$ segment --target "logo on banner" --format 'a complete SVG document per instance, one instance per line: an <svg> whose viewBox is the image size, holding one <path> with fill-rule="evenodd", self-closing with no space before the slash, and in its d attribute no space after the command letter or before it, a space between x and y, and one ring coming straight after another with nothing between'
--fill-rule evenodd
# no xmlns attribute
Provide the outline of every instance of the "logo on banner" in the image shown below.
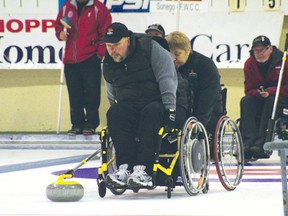
<svg viewBox="0 0 288 216"><path fill-rule="evenodd" d="M149 12L150 10L150 0L99 0L106 5L106 6L110 11L111 12L117 12L115 13L124 12ZM59 11L62 6L67 0L58 0L59 9Z"/></svg>
<svg viewBox="0 0 288 216"><path fill-rule="evenodd" d="M104 0L104 2L103 2L110 11L111 12L149 12L150 8L150 0Z"/></svg>

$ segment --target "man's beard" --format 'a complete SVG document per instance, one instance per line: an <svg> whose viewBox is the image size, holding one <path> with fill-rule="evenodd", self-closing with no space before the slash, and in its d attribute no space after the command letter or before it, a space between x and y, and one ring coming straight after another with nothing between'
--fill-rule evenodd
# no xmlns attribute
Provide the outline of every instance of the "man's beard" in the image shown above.
<svg viewBox="0 0 288 216"><path fill-rule="evenodd" d="M123 61L124 59L121 55L117 54L115 55L113 55L111 56L114 61L115 62L119 63Z"/></svg>

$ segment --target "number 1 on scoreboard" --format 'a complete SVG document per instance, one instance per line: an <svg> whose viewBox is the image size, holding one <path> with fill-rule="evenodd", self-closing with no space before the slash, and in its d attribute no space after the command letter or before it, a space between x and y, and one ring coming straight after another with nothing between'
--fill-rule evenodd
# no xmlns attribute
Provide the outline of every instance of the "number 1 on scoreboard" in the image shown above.
<svg viewBox="0 0 288 216"><path fill-rule="evenodd" d="M229 0L229 8L231 12L240 12L245 10L246 2L246 0Z"/></svg>

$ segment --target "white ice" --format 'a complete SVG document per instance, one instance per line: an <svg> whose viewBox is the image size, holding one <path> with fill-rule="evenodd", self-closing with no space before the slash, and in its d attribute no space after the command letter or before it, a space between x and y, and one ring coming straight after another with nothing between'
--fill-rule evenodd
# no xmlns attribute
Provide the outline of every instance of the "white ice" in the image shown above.
<svg viewBox="0 0 288 216"><path fill-rule="evenodd" d="M79 216L92 215L120 216L129 215L137 215L141 216L152 215L164 215L171 216L177 215L206 216L283 216L282 191L281 182L245 182L244 180L248 178L272 178L281 179L280 172L279 157L275 151L270 159L264 159L251 163L253 166L245 166L245 170L250 168L257 169L260 175L250 176L243 176L243 180L237 188L233 191L226 191L219 181L214 182L210 182L210 189L207 194L200 193L195 196L189 196L183 187L176 187L172 193L171 199L168 199L164 187L158 187L153 190L140 190L137 194L128 189L123 195L115 196L108 190L104 198L100 198L98 194L98 187L95 179L72 178L81 184L85 189L84 197L79 202L53 202L47 199L46 194L46 187L53 182L57 180L57 176L51 174L52 172L71 169L81 162L25 170L0 173L0 215L11 215L15 216L22 215L75 215ZM92 154L94 150L0 150L0 166L14 164L81 155ZM261 167L252 164L279 164L271 168L280 173L272 176L261 176ZM100 164L98 160L92 160L80 168L96 167Z"/></svg>

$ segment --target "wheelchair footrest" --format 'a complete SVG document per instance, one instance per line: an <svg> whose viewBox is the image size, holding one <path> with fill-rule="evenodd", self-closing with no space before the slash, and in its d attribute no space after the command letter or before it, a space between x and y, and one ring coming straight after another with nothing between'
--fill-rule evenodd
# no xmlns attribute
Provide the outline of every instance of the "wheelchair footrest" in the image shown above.
<svg viewBox="0 0 288 216"><path fill-rule="evenodd" d="M150 186L141 186L125 185L124 186L116 185L108 184L106 181L106 187L109 189L126 189L124 190L129 189L133 190L136 189L153 189L155 186L154 185Z"/></svg>

